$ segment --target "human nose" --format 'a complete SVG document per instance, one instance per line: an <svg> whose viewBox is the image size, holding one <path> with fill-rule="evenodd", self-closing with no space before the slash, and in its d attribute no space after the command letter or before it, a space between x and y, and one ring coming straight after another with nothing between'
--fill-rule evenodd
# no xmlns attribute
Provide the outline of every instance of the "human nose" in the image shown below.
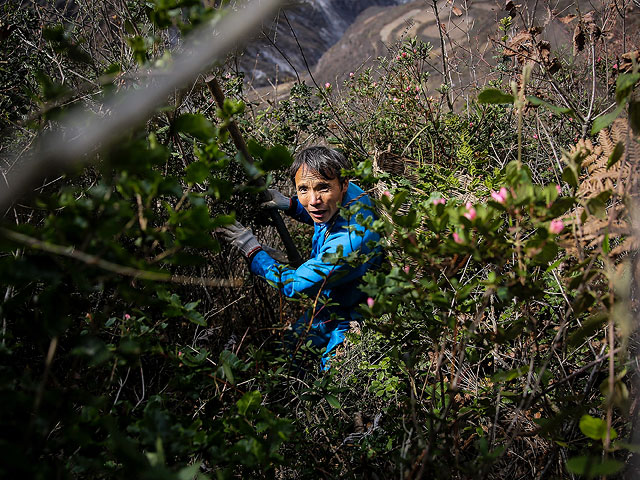
<svg viewBox="0 0 640 480"><path fill-rule="evenodd" d="M322 199L320 194L312 191L311 194L310 203L313 205L317 205L322 203Z"/></svg>

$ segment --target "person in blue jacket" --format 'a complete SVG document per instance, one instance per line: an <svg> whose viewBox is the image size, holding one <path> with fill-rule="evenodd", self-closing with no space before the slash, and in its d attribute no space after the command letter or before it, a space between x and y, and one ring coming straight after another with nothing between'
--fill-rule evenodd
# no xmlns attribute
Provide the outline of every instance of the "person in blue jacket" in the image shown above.
<svg viewBox="0 0 640 480"><path fill-rule="evenodd" d="M291 348L311 340L313 346L324 350L321 360L323 370L329 369L329 360L335 353L335 348L343 342L351 321L358 321L360 316L355 307L366 298L358 287L364 272L380 263L378 241L380 237L367 226L376 218L370 197L358 186L342 175L342 170L351 168L345 157L335 150L317 145L300 151L295 157L289 173L298 194L290 199L278 191L270 189L271 200L263 205L268 208L278 208L296 220L314 226L310 259L296 268L278 262L264 250L251 231L237 222L218 231L224 238L239 248L248 260L252 273L265 279L288 297L306 296L315 302L295 324L293 329L295 341L288 341ZM341 216L340 205L358 213Z"/></svg>

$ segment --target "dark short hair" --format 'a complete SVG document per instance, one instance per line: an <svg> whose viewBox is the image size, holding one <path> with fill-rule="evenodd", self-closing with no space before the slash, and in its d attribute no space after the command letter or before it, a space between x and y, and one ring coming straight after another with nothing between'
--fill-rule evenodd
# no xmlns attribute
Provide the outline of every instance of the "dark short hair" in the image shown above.
<svg viewBox="0 0 640 480"><path fill-rule="evenodd" d="M338 179L341 184L347 179L342 176L342 169L349 169L351 166L349 162L341 152L322 146L314 146L302 150L295 155L294 160L289 169L289 174L291 179L295 184L295 176L299 169L303 166L319 173L321 177L327 180Z"/></svg>

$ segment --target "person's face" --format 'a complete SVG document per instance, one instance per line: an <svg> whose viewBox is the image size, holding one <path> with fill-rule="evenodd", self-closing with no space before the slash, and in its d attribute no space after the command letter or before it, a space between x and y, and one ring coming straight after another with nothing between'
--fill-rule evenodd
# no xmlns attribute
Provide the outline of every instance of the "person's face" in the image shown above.
<svg viewBox="0 0 640 480"><path fill-rule="evenodd" d="M329 221L338 210L338 203L342 201L348 187L348 179L341 184L338 178L328 180L323 178L317 171L310 169L303 165L297 171L295 177L295 182L299 201L315 223L323 223Z"/></svg>

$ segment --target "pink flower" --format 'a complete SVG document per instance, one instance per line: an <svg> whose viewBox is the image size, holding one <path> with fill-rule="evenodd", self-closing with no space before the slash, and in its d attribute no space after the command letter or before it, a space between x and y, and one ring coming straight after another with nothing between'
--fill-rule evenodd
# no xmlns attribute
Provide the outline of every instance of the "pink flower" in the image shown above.
<svg viewBox="0 0 640 480"><path fill-rule="evenodd" d="M417 84L415 87L415 91L417 92L421 89L420 88Z"/></svg>
<svg viewBox="0 0 640 480"><path fill-rule="evenodd" d="M367 304L369 308L373 308L375 301L372 297L368 297L367 300Z"/></svg>
<svg viewBox="0 0 640 480"><path fill-rule="evenodd" d="M556 189L559 195L563 194L562 193L562 187L560 185L556 185Z"/></svg>
<svg viewBox="0 0 640 480"><path fill-rule="evenodd" d="M458 234L459 233L454 232L452 235L455 243L460 244L464 243L462 239Z"/></svg>
<svg viewBox="0 0 640 480"><path fill-rule="evenodd" d="M391 193L387 190L383 192L383 195L390 199L392 198L392 197Z"/></svg>
<svg viewBox="0 0 640 480"><path fill-rule="evenodd" d="M409 274L410 272L410 266L408 265L406 265L403 269L406 274Z"/></svg>
<svg viewBox="0 0 640 480"><path fill-rule="evenodd" d="M443 205L446 204L446 200L442 198L436 198L438 199L434 199L433 202L434 205L443 204Z"/></svg>
<svg viewBox="0 0 640 480"><path fill-rule="evenodd" d="M462 215L470 221L473 221L476 217L477 216L476 211L471 202L467 202L466 204L467 212Z"/></svg>
<svg viewBox="0 0 640 480"><path fill-rule="evenodd" d="M502 187L499 192L497 191L492 191L491 193L491 197L497 202L501 204L504 204L507 198L508 194L508 193L505 187Z"/></svg>
<svg viewBox="0 0 640 480"><path fill-rule="evenodd" d="M402 52L402 57L405 58L407 57L407 53L406 52Z"/></svg>
<svg viewBox="0 0 640 480"><path fill-rule="evenodd" d="M558 234L562 231L564 227L564 222L560 219L555 219L550 222L549 228L549 232L552 234Z"/></svg>
<svg viewBox="0 0 640 480"><path fill-rule="evenodd" d="M415 49L413 49L413 53L417 53L417 50Z"/></svg>
<svg viewBox="0 0 640 480"><path fill-rule="evenodd" d="M354 74L354 72L350 72L349 75L350 78L353 78Z"/></svg>
<svg viewBox="0 0 640 480"><path fill-rule="evenodd" d="M375 87L373 88L377 87L377 82L373 82L372 85L372 87Z"/></svg>
<svg viewBox="0 0 640 480"><path fill-rule="evenodd" d="M618 68L618 64L616 63L612 65L612 69L616 69Z"/></svg>
<svg viewBox="0 0 640 480"><path fill-rule="evenodd" d="M127 320L129 320L131 317L128 313L124 315L124 319Z"/></svg>
<svg viewBox="0 0 640 480"><path fill-rule="evenodd" d="M331 87L331 83L327 82L328 83L324 83L326 84L324 85L326 89L332 88Z"/></svg>
<svg viewBox="0 0 640 480"><path fill-rule="evenodd" d="M533 138L536 139L538 139L538 135L537 134L533 134Z"/></svg>

